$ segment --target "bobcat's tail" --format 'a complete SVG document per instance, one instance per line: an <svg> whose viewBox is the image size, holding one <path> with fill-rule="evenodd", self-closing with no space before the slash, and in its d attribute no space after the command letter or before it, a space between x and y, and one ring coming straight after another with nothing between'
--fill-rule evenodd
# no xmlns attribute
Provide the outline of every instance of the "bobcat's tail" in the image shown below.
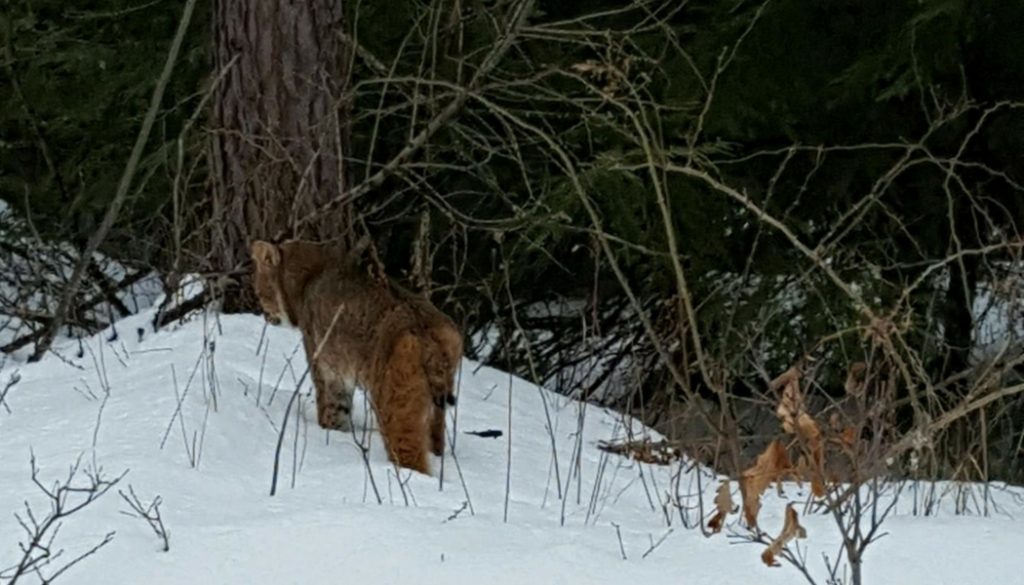
<svg viewBox="0 0 1024 585"><path fill-rule="evenodd" d="M434 404L442 410L457 403L457 390L455 386L455 378L462 356L462 342L461 335L453 327L435 327L429 331L430 342L424 353L424 369Z"/></svg>

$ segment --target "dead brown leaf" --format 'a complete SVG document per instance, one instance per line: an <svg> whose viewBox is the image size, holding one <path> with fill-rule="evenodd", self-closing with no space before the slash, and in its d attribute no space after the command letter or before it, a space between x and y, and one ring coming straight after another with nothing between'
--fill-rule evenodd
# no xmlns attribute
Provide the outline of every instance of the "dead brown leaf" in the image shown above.
<svg viewBox="0 0 1024 585"><path fill-rule="evenodd" d="M865 374L867 367L866 363L862 361L851 363L848 373L844 388L848 395L858 395L864 390L866 382L865 378Z"/></svg>
<svg viewBox="0 0 1024 585"><path fill-rule="evenodd" d="M758 457L754 465L743 472L740 481L744 517L748 526L752 528L757 526L757 518L760 508L760 497L764 490L773 482L780 482L783 476L793 472L793 468L785 448L780 441L776 440L771 442L763 453Z"/></svg>
<svg viewBox="0 0 1024 585"><path fill-rule="evenodd" d="M814 419L806 413L801 413L797 423L799 436L802 442L802 447L808 456L803 458L803 464L800 469L802 477L810 477L815 496L820 497L825 495L824 488L822 484L822 476L824 472L824 444L821 431Z"/></svg>
<svg viewBox="0 0 1024 585"><path fill-rule="evenodd" d="M796 468L798 477L802 479L810 479L812 494L816 497L820 498L826 495L824 472L823 465L804 455L798 457Z"/></svg>
<svg viewBox="0 0 1024 585"><path fill-rule="evenodd" d="M784 525L783 529L779 536L772 541L769 546L762 555L762 561L769 566L780 566L775 557L781 554L786 545L795 538L806 538L806 529L799 524L798 517L792 502L786 506Z"/></svg>
<svg viewBox="0 0 1024 585"><path fill-rule="evenodd" d="M594 60L587 60L582 62L574 64L570 67L572 70L582 74L586 74L596 72L605 72L608 68L607 66Z"/></svg>
<svg viewBox="0 0 1024 585"><path fill-rule="evenodd" d="M714 533L720 532L723 527L726 518L728 514L734 511L735 506L733 502L730 487L730 482L726 480L722 482L717 491L715 500L716 510L715 514L708 523L708 528Z"/></svg>
<svg viewBox="0 0 1024 585"><path fill-rule="evenodd" d="M784 431L788 433L794 433L796 428L796 420L800 413L805 410L799 382L801 374L797 367L793 366L780 375L770 383L769 388L774 391L782 387L782 394L776 412L782 423Z"/></svg>
<svg viewBox="0 0 1024 585"><path fill-rule="evenodd" d="M620 70L614 63L604 63L592 59L574 64L569 68L583 76L591 78L601 86L601 91L607 95L611 95L616 93L628 73L630 64L630 59L623 60L622 64L626 69Z"/></svg>
<svg viewBox="0 0 1024 585"><path fill-rule="evenodd" d="M854 447L858 437L857 429L851 426L844 429L839 436L839 440L844 447L851 449Z"/></svg>
<svg viewBox="0 0 1024 585"><path fill-rule="evenodd" d="M783 389L776 412L786 433L793 434L799 438L801 450L807 454L798 459L799 478L810 478L815 496L820 497L826 493L823 480L824 462L824 446L821 430L817 423L806 410L804 398L800 388L800 370L794 365L770 383L770 388L774 390Z"/></svg>

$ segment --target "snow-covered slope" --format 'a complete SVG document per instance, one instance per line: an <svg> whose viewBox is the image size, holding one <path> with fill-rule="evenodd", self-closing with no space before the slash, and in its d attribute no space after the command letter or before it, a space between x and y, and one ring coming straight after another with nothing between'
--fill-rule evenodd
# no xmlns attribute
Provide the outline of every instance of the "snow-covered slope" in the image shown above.
<svg viewBox="0 0 1024 585"><path fill-rule="evenodd" d="M687 466L648 466L599 451L596 442L625 436L622 416L575 402L466 360L462 367L459 401L445 459L436 461L434 478L396 470L387 462L375 431L370 428L367 461L357 445L370 418L357 392L355 434L329 433L315 426L305 381L283 435L277 496L269 495L279 431L305 363L297 332L265 328L254 316L199 316L183 326L150 334L145 311L82 343L67 343L38 364L10 364L0 372L0 391L16 369L20 379L0 407L0 569L17 562L22 531L14 517L28 501L42 516L47 502L30 478L30 457L34 455L44 486L64 476L75 461L112 477L127 472L116 487L91 506L67 519L54 544L69 560L115 532L112 542L59 577L58 584L451 583L639 583L744 584L799 583L803 578L789 567L767 568L760 561L761 546L734 545L724 533L709 539L683 524L698 523L697 472ZM1021 508L1018 500L1007 490L1000 513L988 518L893 516L885 526L891 534L872 548L866 560L866 583L909 585L1021 583L1024 578L1024 527L1010 516ZM117 492L130 486L143 501L162 497L161 513L171 535L169 552L161 552L157 537L142 520L118 513L129 509ZM811 569L824 584L821 552L834 555L839 538L827 517L804 517ZM783 503L767 495L761 525L770 532L779 530ZM706 470L700 480L708 503L718 482ZM469 433L491 430L504 433L494 439ZM786 495L798 500L804 492L792 485Z"/></svg>

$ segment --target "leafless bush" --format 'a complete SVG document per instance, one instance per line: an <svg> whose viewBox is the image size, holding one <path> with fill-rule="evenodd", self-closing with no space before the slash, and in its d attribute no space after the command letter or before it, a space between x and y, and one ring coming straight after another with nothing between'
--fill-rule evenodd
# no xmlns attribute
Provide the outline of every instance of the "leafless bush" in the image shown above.
<svg viewBox="0 0 1024 585"><path fill-rule="evenodd" d="M782 532L774 538L762 531L758 523L762 494L774 481L781 493L783 479L793 479L811 484L802 513L823 513L831 516L843 541L835 556L825 558L829 585L843 583L862 584L863 559L867 548L883 535L882 525L898 503L903 484L894 480L895 461L904 457L894 423L895 380L887 363L859 362L851 367L845 386L845 398L825 407L819 412L811 412L802 383L806 366L792 368L773 380L771 388L778 393L776 412L783 434L771 442L755 463L740 474L739 485L745 530L734 527L730 536L738 541L767 545L762 558L767 566L776 566L780 558L800 571L811 584L817 583L804 552L796 540L807 536L793 502L786 506ZM736 511L731 497L729 481L720 486L715 503L715 514L707 523L712 534L722 531L728 516Z"/></svg>
<svg viewBox="0 0 1024 585"><path fill-rule="evenodd" d="M81 469L81 457L72 465L64 478L53 482L50 486L45 485L39 477L39 472L34 454L31 459L31 477L33 482L46 498L49 505L48 511L42 516L26 501L23 512L14 514L24 533L20 546L23 555L16 564L0 571L0 582L10 585L35 577L41 583L51 583L77 564L110 543L115 533L110 531L99 543L87 550L72 557L55 543L59 532L66 519L85 509L104 495L122 479L126 472L113 478L105 477L100 469Z"/></svg>
<svg viewBox="0 0 1024 585"><path fill-rule="evenodd" d="M141 519L147 523L160 540L163 552L169 552L169 532L165 526L159 508L162 503L162 498L158 495L148 504L143 503L135 493L133 487L129 485L127 494L122 490L117 490L124 501L129 505L131 512L121 511L124 515Z"/></svg>

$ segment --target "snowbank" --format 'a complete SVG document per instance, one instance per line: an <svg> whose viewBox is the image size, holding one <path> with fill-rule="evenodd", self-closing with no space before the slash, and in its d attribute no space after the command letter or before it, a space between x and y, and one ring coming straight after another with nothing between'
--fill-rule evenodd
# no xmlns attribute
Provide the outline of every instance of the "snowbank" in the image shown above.
<svg viewBox="0 0 1024 585"><path fill-rule="evenodd" d="M791 584L803 579L789 567L769 568L760 563L761 546L733 545L725 533L705 539L699 530L683 526L698 522L697 473L688 467L647 465L601 452L596 443L626 435L622 416L557 395L495 370L463 362L459 404L450 425L449 450L431 477L395 470L386 460L376 433L370 428L366 461L359 446L365 426L374 424L357 392L354 435L325 431L315 426L307 382L302 383L284 432L277 496L268 495L279 432L305 362L297 332L265 328L261 319L251 316L199 316L182 326L151 334L146 310L85 341L80 359L74 343L34 364L8 364L0 373L0 390L16 370L20 378L0 407L0 569L17 562L22 531L12 514L24 512L24 501L45 514L45 499L30 478L29 458L34 453L44 485L64 476L75 459L112 477L127 472L118 485L93 505L67 519L55 542L69 560L115 532L112 542L70 569L57 583L97 584L408 583L594 583ZM896 515L885 524L890 534L867 553L866 583L901 585L1020 583L1024 529L1011 515L1022 510L1017 493L1006 489L999 512L990 517ZM130 486L146 502L160 495L164 522L170 531L170 552L161 552L159 540L143 521L118 512L129 510L117 492ZM825 583L821 554L834 555L839 538L827 516L803 517L809 536L803 543L820 583ZM770 532L779 530L784 503L771 494L765 498L761 525ZM718 481L704 470L699 482L709 503ZM799 501L806 493L791 485L784 496ZM469 433L501 430L495 439ZM635 423L635 434L654 436Z"/></svg>

